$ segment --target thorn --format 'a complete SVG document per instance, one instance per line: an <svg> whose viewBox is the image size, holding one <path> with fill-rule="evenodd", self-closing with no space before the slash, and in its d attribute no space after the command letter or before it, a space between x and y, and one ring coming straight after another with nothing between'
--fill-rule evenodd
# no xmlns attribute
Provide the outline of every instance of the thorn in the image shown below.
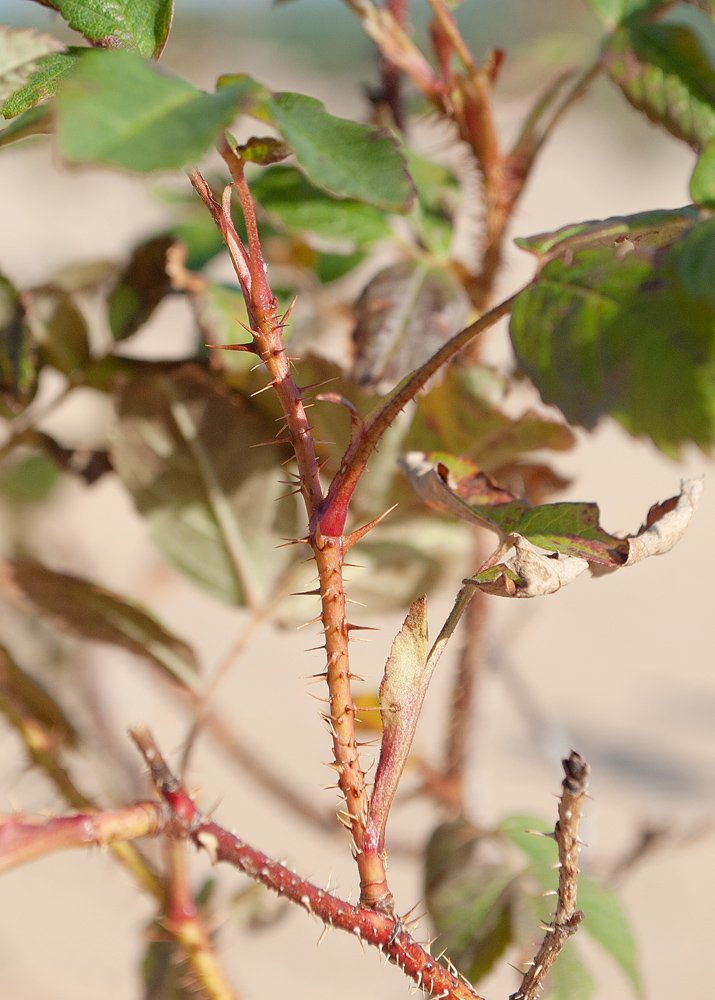
<svg viewBox="0 0 715 1000"><path fill-rule="evenodd" d="M322 644L322 645L315 647L310 647L304 650L306 653L311 651L326 650L327 648L326 644Z"/></svg>
<svg viewBox="0 0 715 1000"><path fill-rule="evenodd" d="M279 445L285 443L291 443L291 437L285 437L278 439L259 443L251 445L250 448L258 448L270 446L275 445Z"/></svg>
<svg viewBox="0 0 715 1000"><path fill-rule="evenodd" d="M559 891L555 890L549 890L551 891L546 891L542 893L541 894L542 897L557 896Z"/></svg>
<svg viewBox="0 0 715 1000"><path fill-rule="evenodd" d="M257 370L261 367L265 365L266 365L266 361L263 359L260 361L250 369L250 373L252 373Z"/></svg>
<svg viewBox="0 0 715 1000"><path fill-rule="evenodd" d="M276 548L280 548L285 547L292 545L299 544L310 544L310 541L308 537L293 539L285 539L283 544L276 546Z"/></svg>
<svg viewBox="0 0 715 1000"><path fill-rule="evenodd" d="M258 350L255 343L249 343L247 344L217 345L215 344L205 344L204 347L211 349L229 351L239 351L258 354ZM253 372L254 368L251 369ZM258 365L254 367L259 367Z"/></svg>
<svg viewBox="0 0 715 1000"><path fill-rule="evenodd" d="M298 494L302 492L300 487L297 489L293 490L274 499L274 502L277 502Z"/></svg>
<svg viewBox="0 0 715 1000"><path fill-rule="evenodd" d="M339 380L340 376L336 376L325 380L303 386L298 387L301 394L311 391L314 389L333 382Z"/></svg>
<svg viewBox="0 0 715 1000"><path fill-rule="evenodd" d="M346 623L346 628L348 632L355 630L363 631L364 630L377 631L381 630L379 628L359 625L350 623ZM352 603L357 603L356 601Z"/></svg>
<svg viewBox="0 0 715 1000"><path fill-rule="evenodd" d="M318 615L312 619L296 627L296 630L299 630L310 625L315 623L321 620L322 615Z"/></svg>
<svg viewBox="0 0 715 1000"><path fill-rule="evenodd" d="M327 935L327 934L330 929L330 925L326 923L317 942L316 947L320 946Z"/></svg>
<svg viewBox="0 0 715 1000"><path fill-rule="evenodd" d="M367 605L363 603L346 597L345 599L346 603L350 603L357 606L363 607L367 607Z"/></svg>
<svg viewBox="0 0 715 1000"><path fill-rule="evenodd" d="M553 839L555 839L555 831L545 832L533 829L523 831L526 833L532 835Z"/></svg>
<svg viewBox="0 0 715 1000"><path fill-rule="evenodd" d="M320 596L321 592L319 587L317 589L300 592L293 592L287 596L312 596L316 595Z"/></svg>
<svg viewBox="0 0 715 1000"><path fill-rule="evenodd" d="M395 504L377 518L360 528L352 532L347 535L343 536L343 551L346 552L393 510L398 505Z"/></svg>
<svg viewBox="0 0 715 1000"><path fill-rule="evenodd" d="M250 399L266 391L274 386L274 382L272 380L264 387L250 394Z"/></svg>

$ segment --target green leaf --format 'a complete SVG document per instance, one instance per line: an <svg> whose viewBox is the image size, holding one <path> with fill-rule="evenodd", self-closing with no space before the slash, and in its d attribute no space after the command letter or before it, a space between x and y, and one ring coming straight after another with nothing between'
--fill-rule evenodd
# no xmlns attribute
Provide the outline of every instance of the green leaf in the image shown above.
<svg viewBox="0 0 715 1000"><path fill-rule="evenodd" d="M66 80L57 97L59 142L64 156L72 162L106 162L140 172L178 168L197 161L209 148L218 134L229 125L258 86L247 78L222 88L213 94L204 93L179 77L163 74L149 66L135 53L119 51L109 52L89 51L82 57L75 72Z"/></svg>
<svg viewBox="0 0 715 1000"><path fill-rule="evenodd" d="M42 502L49 496L57 482L59 477L57 469L49 459L43 454L30 454L20 460L9 468L4 469L0 477L0 495L14 503Z"/></svg>
<svg viewBox="0 0 715 1000"><path fill-rule="evenodd" d="M641 21L636 19L625 24L612 35L603 50L603 60L610 75L619 86L630 103L654 122L663 126L675 136L687 142L696 150L702 149L715 135L715 72L697 34L685 26Z"/></svg>
<svg viewBox="0 0 715 1000"><path fill-rule="evenodd" d="M251 185L252 194L277 229L284 229L302 236L312 234L329 243L347 243L352 248L366 245L389 235L390 229L385 214L370 205L354 200L333 198L310 183L300 171L293 167L273 167L261 172Z"/></svg>
<svg viewBox="0 0 715 1000"><path fill-rule="evenodd" d="M558 884L558 876L554 868L558 861L558 851L555 841L550 835L553 831L553 825L540 818L527 815L516 815L504 819L498 829L526 855L530 872L546 892L556 888ZM538 833L543 833L548 835L539 837Z"/></svg>
<svg viewBox="0 0 715 1000"><path fill-rule="evenodd" d="M570 423L593 427L605 413L614 416L631 434L648 434L660 449L675 455L684 441L691 440L707 450L715 437L715 308L701 298L693 298L681 284L678 268L678 243L670 252L628 252L624 255L607 249L578 251L570 266L562 260L551 260L542 270L537 281L518 296L511 316L511 337L520 366L538 388L544 401L559 406Z"/></svg>
<svg viewBox="0 0 715 1000"><path fill-rule="evenodd" d="M259 605L269 594L293 555L290 548L275 548L296 530L294 502L273 503L281 493L279 464L286 456L285 447L251 447L275 438L275 425L268 426L240 395L232 394L195 364L186 364L170 371L150 370L129 380L118 398L118 420L111 439L110 455L117 473L133 497L139 512L146 517L156 544L179 570L216 596L233 603Z"/></svg>
<svg viewBox="0 0 715 1000"><path fill-rule="evenodd" d="M510 911L518 885L518 875L510 864L488 859L494 849L467 821L459 820L438 825L429 841L425 869L426 899L430 915L449 958L472 983L486 975L511 941L512 934ZM482 858L482 847L486 843L487 849Z"/></svg>
<svg viewBox="0 0 715 1000"><path fill-rule="evenodd" d="M546 984L546 1000L590 1000L596 990L596 984L588 969L579 956L574 939L568 939L565 944L549 974Z"/></svg>
<svg viewBox="0 0 715 1000"><path fill-rule="evenodd" d="M0 102L6 102L10 96L23 87L40 62L52 53L62 53L66 47L51 35L38 33L32 28L19 28L15 29L2 25L0 29ZM6 117L10 117L3 106L2 112Z"/></svg>
<svg viewBox="0 0 715 1000"><path fill-rule="evenodd" d="M665 246L699 220L698 210L693 205L675 210L652 210L628 216L620 216L572 224L551 232L514 239L516 245L538 257L541 266L558 257L567 258L580 250L609 248L620 253L629 252L634 248L655 248Z"/></svg>
<svg viewBox="0 0 715 1000"><path fill-rule="evenodd" d="M405 212L411 208L414 196L411 182L397 144L389 135L362 124L330 115L319 100L300 94L281 93L267 101L267 110L272 122L292 148L302 169L313 184L340 198L351 198L390 212Z"/></svg>
<svg viewBox="0 0 715 1000"><path fill-rule="evenodd" d="M51 365L59 371L68 375L85 366L91 358L87 325L83 315L70 295L53 284L32 289L24 295L27 325L34 340L38 345L40 361Z"/></svg>
<svg viewBox="0 0 715 1000"><path fill-rule="evenodd" d="M448 257L453 235L455 219L460 200L460 187L454 175L444 166L425 159L416 155L404 145L402 151L406 158L409 171L415 185L417 198L411 217L423 242L436 257Z"/></svg>
<svg viewBox="0 0 715 1000"><path fill-rule="evenodd" d="M25 312L18 292L7 278L0 276L0 397L10 409L10 412L16 412L28 405L34 397L37 386L36 353L25 320Z"/></svg>
<svg viewBox="0 0 715 1000"><path fill-rule="evenodd" d="M71 723L60 706L38 681L17 665L6 648L0 645L0 712L7 716L10 723L21 729L28 716L36 721L47 734L67 746L73 747L78 743L77 735Z"/></svg>
<svg viewBox="0 0 715 1000"><path fill-rule="evenodd" d="M32 603L40 614L46 616L59 627L84 639L117 645L151 661L176 681L193 691L199 690L198 667L192 648L165 629L156 619L137 605L104 588L76 576L55 572L31 560L17 560L8 564L13 583Z"/></svg>
<svg viewBox="0 0 715 1000"><path fill-rule="evenodd" d="M5 118L11 118L33 107L40 102L56 95L60 86L64 80L77 65L80 58L80 54L86 50L78 48L71 48L66 52L49 55L38 61L36 70L29 78L25 85L14 93L3 105L2 112Z"/></svg>
<svg viewBox="0 0 715 1000"><path fill-rule="evenodd" d="M405 450L443 451L469 459L489 473L528 451L544 448L567 451L575 442L574 434L563 423L545 419L531 410L515 420L494 404L504 399L504 383L496 378L492 372L479 366L461 365L449 368L442 383L417 398L417 411L403 445Z"/></svg>
<svg viewBox="0 0 715 1000"><path fill-rule="evenodd" d="M694 202L710 209L715 208L715 138L705 148L698 158L691 179L690 192Z"/></svg>
<svg viewBox="0 0 715 1000"><path fill-rule="evenodd" d="M177 245L174 236L167 235L152 238L135 249L130 260L118 279L108 301L110 329L115 340L121 341L135 333L151 316L155 309L171 289L171 279L166 269L172 249Z"/></svg>
<svg viewBox="0 0 715 1000"><path fill-rule="evenodd" d="M19 116L8 125L0 130L0 147L7 146L26 138L38 135L52 134L55 130L54 110L46 106L39 106L30 109Z"/></svg>
<svg viewBox="0 0 715 1000"><path fill-rule="evenodd" d="M138 51L142 56L158 58L165 45L173 17L173 0L41 0L45 5L55 7L71 27L81 33L90 41L101 47L110 49L125 48Z"/></svg>
<svg viewBox="0 0 715 1000"><path fill-rule="evenodd" d="M431 356L437 349L460 329L468 315L469 303L463 290L445 269L417 260L406 260L382 269L365 287L355 307L356 324L353 333L355 352L351 376L362 388L374 389L396 384Z"/></svg>
<svg viewBox="0 0 715 1000"><path fill-rule="evenodd" d="M242 160L264 166L280 162L292 154L291 148L284 142L274 137L257 137L253 136L244 144L238 145L236 149Z"/></svg>
<svg viewBox="0 0 715 1000"><path fill-rule="evenodd" d="M588 0L591 6L597 14L606 24L614 25L636 14L641 14L647 11L667 6L669 0Z"/></svg>
<svg viewBox="0 0 715 1000"><path fill-rule="evenodd" d="M693 227L682 240L679 247L678 262L678 273L683 287L689 296L703 300L715 309L715 217L704 221Z"/></svg>
<svg viewBox="0 0 715 1000"><path fill-rule="evenodd" d="M578 885L577 905L584 913L583 929L617 962L629 979L636 993L640 995L642 990L638 969L636 946L628 921L620 902L613 891L597 883L586 875L579 875Z"/></svg>

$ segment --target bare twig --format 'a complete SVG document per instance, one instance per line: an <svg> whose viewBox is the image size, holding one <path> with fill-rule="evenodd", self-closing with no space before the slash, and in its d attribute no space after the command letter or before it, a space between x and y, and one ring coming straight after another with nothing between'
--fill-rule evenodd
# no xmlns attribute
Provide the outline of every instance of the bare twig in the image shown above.
<svg viewBox="0 0 715 1000"><path fill-rule="evenodd" d="M559 865L559 878L557 906L553 922L547 928L545 936L532 964L524 976L520 989L510 996L509 1000L534 1000L542 990L544 980L567 940L577 930L584 914L576 909L579 843L578 833L581 811L588 784L589 766L577 752L572 751L568 759L562 761L566 777L562 784L563 789L559 804L559 817L553 835L558 847Z"/></svg>

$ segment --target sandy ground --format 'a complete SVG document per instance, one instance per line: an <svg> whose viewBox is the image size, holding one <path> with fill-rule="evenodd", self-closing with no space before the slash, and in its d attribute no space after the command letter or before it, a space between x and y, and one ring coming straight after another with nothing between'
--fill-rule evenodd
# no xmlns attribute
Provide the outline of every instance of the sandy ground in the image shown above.
<svg viewBox="0 0 715 1000"><path fill-rule="evenodd" d="M469 795L475 816L487 823L513 811L551 816L560 778L559 756L573 745L593 764L592 798L586 819L587 863L605 865L622 854L647 822L687 832L715 821L715 696L711 567L715 537L715 491L709 482L701 507L685 539L672 554L602 580L583 579L554 597L517 607L493 598L492 642L529 690L540 719L536 730L528 726L514 698L514 686L493 670L486 679L475 715ZM8 1000L123 1000L141 995L138 977L142 930L153 910L104 853L78 853L54 856L3 877L0 910L0 995ZM160 224L166 214L137 181L107 172L62 172L46 147L30 146L0 156L0 268L20 285L43 280L59 265L94 256L117 257ZM109 478L91 489L69 488L53 510L32 521L33 543L51 565L75 570L143 601L197 648L208 671L213 670L240 631L243 614L211 601L165 569L127 498ZM686 203L690 153L635 123L632 136L587 110L568 119L541 161L514 222L514 233L533 233L571 221ZM675 849L663 849L628 878L621 893L639 943L648 1000L707 995L715 925L715 832ZM319 668L296 634L264 632L222 688L221 704L243 734L317 804L332 804L326 783L327 739L301 677ZM271 931L247 936L232 917L219 932L220 953L242 997L255 1000L291 995L318 999L404 996L407 985L398 971L382 969L376 953L361 955L357 942L333 932L316 952L320 928L302 912L291 912ZM355 875L345 841L327 838L293 817L204 742L195 757L192 777L207 808L220 798L217 818L271 855L288 858L298 871L354 897ZM693 449L677 464L607 422L556 464L576 480L564 498L597 500L609 530L635 530L651 503L676 493L681 477L711 473L712 462ZM178 748L186 732L186 718L167 703L165 689L127 655L97 648L87 655L84 668L96 670L120 740L126 725L147 720L165 748ZM0 810L18 803L28 811L54 806L56 799L41 779L23 775L22 754L12 734L1 729ZM390 832L395 841L419 848L435 817L427 805L412 801L396 808ZM146 334L147 350L180 357L184 318L168 303ZM399 619L370 616L382 628L371 645L359 646L357 668L376 684ZM449 667L445 661L417 734L417 750L429 759L442 717ZM422 895L418 865L395 853L390 872L400 911L408 910ZM633 994L614 965L589 945L601 1000L623 1000ZM60 416L55 425L71 436L106 419L95 400ZM481 985L487 998L504 997L515 988L514 974L506 968ZM513 252L503 285L510 290L530 273L527 257ZM437 629L450 601L448 595L432 602L431 621ZM336 106L336 95L316 78L306 89ZM244 882L230 873L224 879L224 899ZM197 878L211 874L204 859L196 863ZM504 355L498 335L491 342L491 355ZM507 105L502 112L511 121L517 109Z"/></svg>

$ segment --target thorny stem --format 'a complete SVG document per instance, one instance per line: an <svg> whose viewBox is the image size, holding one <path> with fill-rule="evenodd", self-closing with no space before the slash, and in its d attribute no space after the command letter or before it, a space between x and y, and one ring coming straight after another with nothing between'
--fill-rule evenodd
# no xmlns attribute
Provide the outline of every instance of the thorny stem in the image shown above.
<svg viewBox="0 0 715 1000"><path fill-rule="evenodd" d="M250 285L248 302L255 348L266 366L286 419L289 436L295 452L301 491L306 505L310 529L308 541L312 548L318 569L326 656L326 675L329 691L330 712L327 719L333 738L333 747L339 787L345 799L349 827L353 837L361 887L361 899L364 904L390 908L392 900L385 882L384 860L380 855L364 852L362 847L369 802L354 733L354 706L351 693L348 646L349 626L345 611L345 598L342 571L344 547L342 534L346 511L337 519L331 518L331 529L321 523L323 498L315 449L302 400L302 391L293 381L281 336L281 323L277 318L276 303L266 281L253 205L240 157L224 141L219 146L219 151L229 167L245 219L249 248ZM194 170L190 176L195 188L209 209L230 250L235 244L234 264L240 281L246 258L225 205L219 206L201 176Z"/></svg>
<svg viewBox="0 0 715 1000"><path fill-rule="evenodd" d="M578 870L578 858L580 843L578 835L580 818L583 801L588 786L589 766L579 754L573 750L568 758L562 761L566 777L562 784L563 789L559 804L559 817L553 835L558 847L559 867L559 878L557 906L553 922L547 927L544 939L517 992L511 995L509 1000L534 1000L542 991L545 978L569 937L576 932L584 914L576 909Z"/></svg>
<svg viewBox="0 0 715 1000"><path fill-rule="evenodd" d="M324 503L328 516L320 522L325 531L328 517L344 517L351 496L370 456L385 432L403 408L438 370L479 335L510 311L519 291L487 312L448 341L426 362L399 385L389 399L368 419L363 433L352 442L344 454L339 471L332 481Z"/></svg>
<svg viewBox="0 0 715 1000"><path fill-rule="evenodd" d="M326 924L352 933L361 941L379 948L393 964L397 965L424 990L442 1000L483 1000L469 985L439 964L409 933L395 917L346 903L330 893L301 878L285 866L272 860L214 822L205 822L186 792L168 769L150 733L145 728L131 732L150 769L159 793L174 813L173 822L183 825L184 835L190 837L197 847L206 850L213 863L224 860L262 884L306 909Z"/></svg>

